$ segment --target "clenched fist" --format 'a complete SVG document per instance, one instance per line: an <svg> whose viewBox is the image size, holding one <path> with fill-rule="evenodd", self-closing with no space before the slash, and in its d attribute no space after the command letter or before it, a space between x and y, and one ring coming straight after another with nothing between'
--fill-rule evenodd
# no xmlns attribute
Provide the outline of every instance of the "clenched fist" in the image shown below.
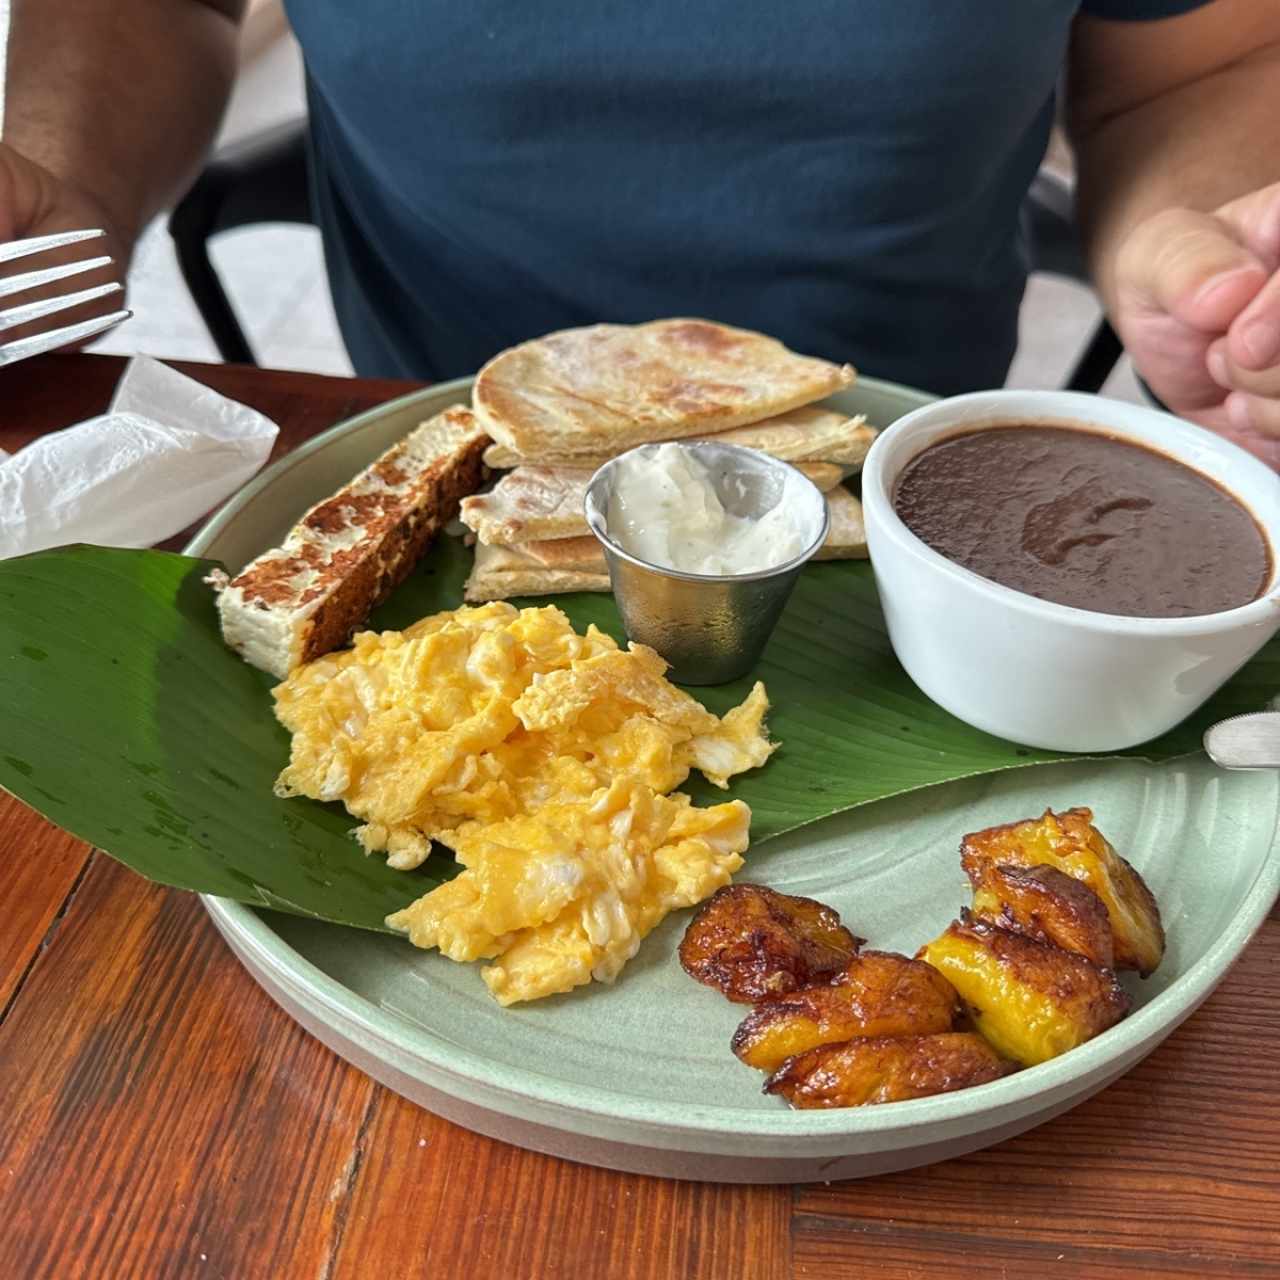
<svg viewBox="0 0 1280 1280"><path fill-rule="evenodd" d="M1230 438L1280 469L1280 181L1207 213L1170 208L1137 225L1122 245L1116 261L1114 323L1140 374L1171 411Z"/></svg>

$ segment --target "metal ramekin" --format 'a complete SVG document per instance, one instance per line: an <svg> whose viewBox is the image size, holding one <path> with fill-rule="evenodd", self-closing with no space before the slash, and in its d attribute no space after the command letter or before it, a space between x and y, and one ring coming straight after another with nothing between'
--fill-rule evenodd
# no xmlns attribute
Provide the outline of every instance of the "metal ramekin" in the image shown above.
<svg viewBox="0 0 1280 1280"><path fill-rule="evenodd" d="M739 575L707 575L688 573L651 564L631 554L610 536L607 516L618 466L627 458L655 450L659 445L642 445L608 462L593 475L587 490L584 508L588 524L604 549L613 590L629 639L652 647L670 663L670 679L689 686L725 683L745 675L756 665L803 567L827 539L830 515L824 495L795 468L756 450L704 441L679 444L707 467L725 509L739 516L760 516L773 509L786 490L799 495L798 515L810 536L802 553L771 569Z"/></svg>

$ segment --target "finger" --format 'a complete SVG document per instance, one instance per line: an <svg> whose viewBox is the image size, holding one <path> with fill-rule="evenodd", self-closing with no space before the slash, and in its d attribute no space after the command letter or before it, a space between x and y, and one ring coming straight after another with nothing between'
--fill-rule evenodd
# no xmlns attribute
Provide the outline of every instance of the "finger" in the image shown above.
<svg viewBox="0 0 1280 1280"><path fill-rule="evenodd" d="M1213 342L1206 351L1205 361L1208 372L1217 386L1228 391L1237 390L1256 395L1280 399L1280 364L1271 365L1261 371L1247 368L1235 360L1230 338L1222 338Z"/></svg>
<svg viewBox="0 0 1280 1280"><path fill-rule="evenodd" d="M1144 221L1127 238L1117 261L1117 284L1152 310L1164 312L1192 328L1205 333L1223 333L1262 288L1271 274L1261 260L1240 242L1231 226L1213 215L1186 209L1169 209Z"/></svg>
<svg viewBox="0 0 1280 1280"><path fill-rule="evenodd" d="M1253 253L1272 271L1280 270L1280 181L1233 200L1215 211L1217 217L1230 226L1241 243Z"/></svg>
<svg viewBox="0 0 1280 1280"><path fill-rule="evenodd" d="M1234 433L1241 436L1266 438L1272 440L1280 439L1280 400L1234 390L1227 398L1224 404L1227 419Z"/></svg>
<svg viewBox="0 0 1280 1280"><path fill-rule="evenodd" d="M1259 433L1251 429L1239 430L1229 418L1224 403L1215 407L1183 414L1184 418L1203 426L1251 453L1276 470L1280 470L1280 438Z"/></svg>
<svg viewBox="0 0 1280 1280"><path fill-rule="evenodd" d="M48 204L47 187L42 172L0 141L0 242L22 238L39 217L41 209Z"/></svg>
<svg viewBox="0 0 1280 1280"><path fill-rule="evenodd" d="M1228 336L1231 357L1242 368L1261 372L1280 362L1280 271L1277 271L1263 288L1231 323Z"/></svg>
<svg viewBox="0 0 1280 1280"><path fill-rule="evenodd" d="M1176 412L1198 411L1223 403L1223 389L1212 378L1207 367L1207 350L1215 338L1183 325L1165 312L1136 312L1123 319L1120 335L1137 371L1163 401Z"/></svg>

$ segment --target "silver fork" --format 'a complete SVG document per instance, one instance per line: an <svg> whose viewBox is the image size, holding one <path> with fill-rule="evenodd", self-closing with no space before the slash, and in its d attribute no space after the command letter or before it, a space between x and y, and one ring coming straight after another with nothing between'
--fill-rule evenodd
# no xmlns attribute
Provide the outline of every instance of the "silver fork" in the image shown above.
<svg viewBox="0 0 1280 1280"><path fill-rule="evenodd" d="M0 367L94 336L130 317L133 312L122 308L112 313L5 343L0 342ZM81 304L119 292L123 287L118 281L18 305L0 311L0 337L6 331ZM109 265L113 260L108 256L99 256L52 267L0 277L0 299ZM100 229L73 231L0 244L0 265L100 237L106 233Z"/></svg>

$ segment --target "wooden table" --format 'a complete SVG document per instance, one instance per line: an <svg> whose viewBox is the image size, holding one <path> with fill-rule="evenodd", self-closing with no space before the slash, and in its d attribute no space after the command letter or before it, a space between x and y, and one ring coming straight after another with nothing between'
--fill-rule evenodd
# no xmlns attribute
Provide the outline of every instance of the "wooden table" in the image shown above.
<svg viewBox="0 0 1280 1280"><path fill-rule="evenodd" d="M1220 990L1177 1034L1127 1077L1072 1113L987 1152L915 1172L835 1185L736 1187L667 1182L577 1166L473 1135L416 1108L347 1066L278 1011L230 955L194 897L151 885L0 793L0 1278L184 1278L529 1277L550 1280L758 1280L795 1276L905 1280L936 1276L1130 1280L1133 1276L1280 1277L1280 918L1274 914ZM108 357L59 355L0 371L0 446L8 449L103 409L122 365ZM187 364L183 369L278 420L283 450L347 415L406 390L407 384Z"/></svg>

